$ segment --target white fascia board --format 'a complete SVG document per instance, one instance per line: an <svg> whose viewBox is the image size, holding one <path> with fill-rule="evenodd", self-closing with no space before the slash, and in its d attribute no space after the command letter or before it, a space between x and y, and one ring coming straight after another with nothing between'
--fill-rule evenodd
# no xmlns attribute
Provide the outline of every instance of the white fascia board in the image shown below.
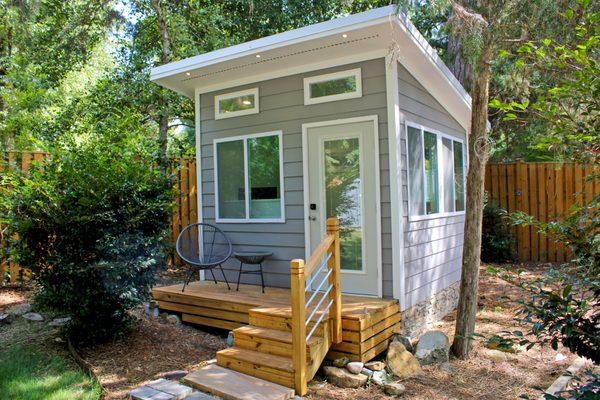
<svg viewBox="0 0 600 400"><path fill-rule="evenodd" d="M253 54L287 46L297 43L349 30L353 30L378 24L389 19L390 16L395 14L396 6L391 5L344 17L284 32L248 42L203 54L152 68L150 79L153 81L176 74L212 65Z"/></svg>

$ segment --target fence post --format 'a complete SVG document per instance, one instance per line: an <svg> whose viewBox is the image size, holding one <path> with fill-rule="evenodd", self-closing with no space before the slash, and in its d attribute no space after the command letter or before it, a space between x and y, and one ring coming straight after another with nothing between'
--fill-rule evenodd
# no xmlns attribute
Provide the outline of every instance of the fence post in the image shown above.
<svg viewBox="0 0 600 400"><path fill-rule="evenodd" d="M342 313L341 284L340 283L340 230L338 218L329 218L327 221L327 235L334 235L334 240L331 246L331 250L332 256L329 260L329 268L333 271L329 277L329 282L332 286L332 289L329 294L330 299L333 300L331 308L331 316L333 320L333 326L332 343L340 343L342 340L342 321L341 323Z"/></svg>
<svg viewBox="0 0 600 400"><path fill-rule="evenodd" d="M304 260L300 259L295 259L291 261L291 274L290 276L292 320L292 357L294 372L294 385L297 394L301 396L305 395L307 391L307 385L306 376L307 370L306 329L306 302L304 264Z"/></svg>

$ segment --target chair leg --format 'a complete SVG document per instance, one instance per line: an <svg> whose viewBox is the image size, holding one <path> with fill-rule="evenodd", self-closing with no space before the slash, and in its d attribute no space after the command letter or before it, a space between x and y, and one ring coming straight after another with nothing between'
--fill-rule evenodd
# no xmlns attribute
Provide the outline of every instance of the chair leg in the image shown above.
<svg viewBox="0 0 600 400"><path fill-rule="evenodd" d="M263 266L261 262L260 265L260 272L261 280L262 292L264 295L265 291L265 288L263 272Z"/></svg>
<svg viewBox="0 0 600 400"><path fill-rule="evenodd" d="M182 290L183 293L185 289L185 288L189 283L195 271L192 269L188 275L188 276L185 281Z"/></svg>
<svg viewBox="0 0 600 400"><path fill-rule="evenodd" d="M223 275L225 281L229 291L230 290L232 289L230 287L224 271L221 264L219 264L219 267Z"/></svg>
<svg viewBox="0 0 600 400"><path fill-rule="evenodd" d="M210 272L213 278L215 284L217 284L217 281L212 269L213 268L209 269Z"/></svg>
<svg viewBox="0 0 600 400"><path fill-rule="evenodd" d="M237 283L236 290L237 291L239 291L240 277L241 279L242 269L243 264L240 260L240 266L239 270Z"/></svg>

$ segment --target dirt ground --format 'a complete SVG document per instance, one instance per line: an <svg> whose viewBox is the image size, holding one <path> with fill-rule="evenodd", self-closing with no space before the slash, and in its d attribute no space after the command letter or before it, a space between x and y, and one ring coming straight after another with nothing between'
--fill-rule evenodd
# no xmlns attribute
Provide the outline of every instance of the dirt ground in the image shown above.
<svg viewBox="0 0 600 400"><path fill-rule="evenodd" d="M166 372L174 370L193 370L215 357L215 353L226 346L226 332L170 323L161 317L151 318L141 308L134 311L136 322L133 330L124 338L90 348L79 349L83 358L93 366L94 372L107 392L107 399L123 398L127 391ZM451 360L454 372L450 374L440 371L437 366L425 366L423 375L411 378L403 382L407 389L403 398L435 400L452 399L515 399L524 393L536 399L540 394L534 387L548 387L568 366L574 357L566 350L553 351L550 347L511 354L506 353L506 361L495 361L480 340L474 344L473 356L468 360ZM518 305L514 302L524 295L518 287L485 272L486 268L482 266L479 309L477 324L478 333L489 335L505 330L519 329L513 318ZM378 386L371 385L361 389L340 389L325 382L322 377L317 376L309 386L308 399L367 399L371 400L388 398ZM6 288L0 288L0 312L8 305L27 301L31 291ZM455 317L452 313L434 327L443 331L452 339ZM520 274L516 279L529 279L545 270L545 266L527 266L527 272ZM163 276L165 282L170 281L169 276Z"/></svg>

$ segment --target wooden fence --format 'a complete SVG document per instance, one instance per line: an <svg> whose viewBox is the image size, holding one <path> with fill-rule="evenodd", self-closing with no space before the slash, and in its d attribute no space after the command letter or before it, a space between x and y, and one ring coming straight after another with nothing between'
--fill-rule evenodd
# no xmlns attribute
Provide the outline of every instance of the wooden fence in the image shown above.
<svg viewBox="0 0 600 400"><path fill-rule="evenodd" d="M489 200L509 212L522 211L541 221L548 221L558 219L569 211L574 204L588 204L594 196L600 194L600 180L586 180L585 177L592 174L593 167L570 163L531 163L518 161L514 163L491 163L487 165L485 180L485 188L488 193ZM560 262L567 261L570 255L566 247L552 238L539 234L534 227L515 227L514 231L516 242L516 250L520 261Z"/></svg>
<svg viewBox="0 0 600 400"><path fill-rule="evenodd" d="M574 203L585 204L600 192L600 180L586 181L585 177L593 172L593 167L569 163L535 163L517 162L502 164L494 163L488 164L486 171L485 187L491 201L510 212L519 210L527 213L542 221L548 221L559 217L568 211ZM171 160L172 169L177 175L177 188L179 192L170 225L173 244L182 228L191 223L196 222L198 217L196 175L196 164L194 158L181 158ZM519 259L523 261L561 262L567 260L569 256L567 249L561 244L539 233L533 228L514 228ZM33 161L43 160L47 155L42 152L9 152L5 157L11 168L19 168L25 173ZM10 272L11 280L16 280L20 272L19 266L0 259L0 280L6 270ZM171 262L179 263L179 259L175 258Z"/></svg>

